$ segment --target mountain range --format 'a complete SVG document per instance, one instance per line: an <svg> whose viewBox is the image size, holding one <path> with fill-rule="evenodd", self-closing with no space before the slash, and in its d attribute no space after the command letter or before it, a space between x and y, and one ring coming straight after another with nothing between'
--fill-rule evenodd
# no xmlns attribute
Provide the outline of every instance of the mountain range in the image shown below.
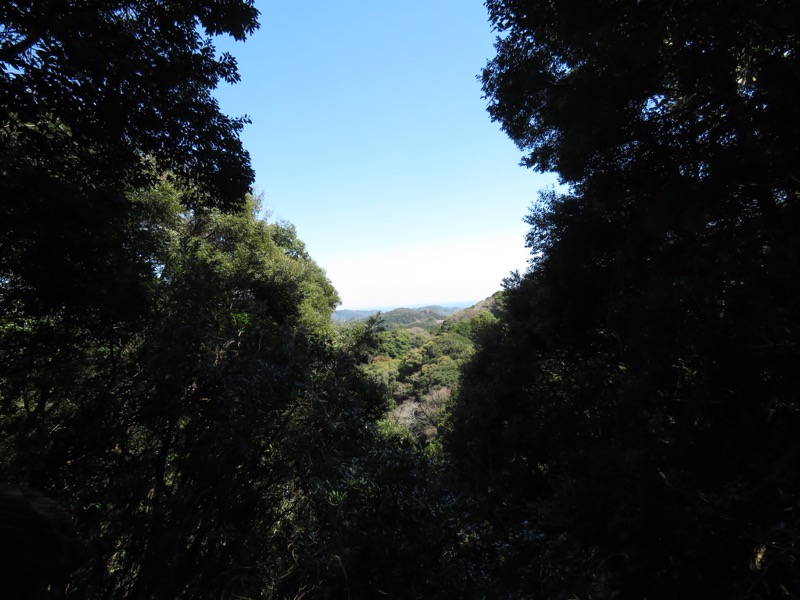
<svg viewBox="0 0 800 600"><path fill-rule="evenodd" d="M388 326L396 325L405 326L416 324L423 326L438 324L448 317L464 309L460 307L448 307L437 305L433 305L416 308L396 308L388 311L372 310L339 310L334 312L332 319L340 323L364 320L379 313L383 322Z"/></svg>

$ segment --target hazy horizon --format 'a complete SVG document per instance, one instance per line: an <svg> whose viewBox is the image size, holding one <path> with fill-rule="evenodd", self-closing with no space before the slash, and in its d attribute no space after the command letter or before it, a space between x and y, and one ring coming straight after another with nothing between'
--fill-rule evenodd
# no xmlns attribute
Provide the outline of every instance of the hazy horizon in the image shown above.
<svg viewBox="0 0 800 600"><path fill-rule="evenodd" d="M336 312L343 311L365 312L370 311L376 311L385 312L402 308L411 309L420 309L430 307L457 308L468 308L483 300L482 298L477 300L464 301L432 302L410 305L389 305L378 307L371 306L369 307L359 307L353 308L340 305L335 309Z"/></svg>

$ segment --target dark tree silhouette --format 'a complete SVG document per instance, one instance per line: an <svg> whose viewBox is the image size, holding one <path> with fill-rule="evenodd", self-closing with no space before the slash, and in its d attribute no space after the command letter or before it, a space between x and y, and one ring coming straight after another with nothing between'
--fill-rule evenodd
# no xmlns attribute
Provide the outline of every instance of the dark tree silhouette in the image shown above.
<svg viewBox="0 0 800 600"><path fill-rule="evenodd" d="M238 137L244 121L223 115L211 93L220 80L237 81L236 62L229 54L216 55L212 37L226 33L240 40L257 28L257 12L250 0L225 0L221 2L163 2L150 0L88 2L45 0L34 2L4 2L0 7L0 219L0 305L6 310L41 312L64 309L80 313L80 318L100 318L92 312L99 309L119 315L133 310L143 301L141 287L147 257L141 248L129 247L125 229L134 216L128 199L132 190L150 186L169 172L187 191L183 199L189 207L213 206L240 208L253 178L249 158Z"/></svg>
<svg viewBox="0 0 800 600"><path fill-rule="evenodd" d="M54 598L61 591L70 573L81 564L83 546L71 517L67 511L50 498L33 489L3 484L0 487L0 538L2 542L0 553L0 589L4 598L11 600L25 600L39 597L48 587L52 589Z"/></svg>
<svg viewBox="0 0 800 600"><path fill-rule="evenodd" d="M497 53L482 75L491 115L526 153L525 165L558 172L568 191L544 193L528 218L531 271L510 281L505 315L469 368L452 418L450 446L474 495L475 511L488 525L483 542L497 560L484 564L508 594L645 597L795 597L800 586L795 565L800 534L796 502L798 495L798 344L800 193L800 87L800 6L790 2L554 2L491 0L486 3L498 32Z"/></svg>

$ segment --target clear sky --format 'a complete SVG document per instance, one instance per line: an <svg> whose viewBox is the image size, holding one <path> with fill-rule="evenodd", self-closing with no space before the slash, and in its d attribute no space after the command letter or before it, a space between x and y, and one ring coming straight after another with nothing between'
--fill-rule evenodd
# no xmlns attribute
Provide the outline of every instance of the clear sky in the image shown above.
<svg viewBox="0 0 800 600"><path fill-rule="evenodd" d="M233 116L248 115L252 121L241 135L256 172L256 189L272 219L293 222L312 257L324 268L342 298L341 309L379 308L478 301L497 291L510 270L525 270L528 253L522 240L527 228L522 221L539 190L556 182L554 178L519 167L521 153L489 118L477 77L492 54L494 38L481 0L281 0L258 0L261 28L243 44L219 39L217 47L237 57L242 82L216 91L222 110Z"/></svg>

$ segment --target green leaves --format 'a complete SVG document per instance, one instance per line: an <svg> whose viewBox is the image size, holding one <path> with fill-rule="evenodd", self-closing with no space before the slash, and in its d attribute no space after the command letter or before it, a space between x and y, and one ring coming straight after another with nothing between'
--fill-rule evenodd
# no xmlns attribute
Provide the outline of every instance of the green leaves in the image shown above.
<svg viewBox="0 0 800 600"><path fill-rule="evenodd" d="M318 508L307 487L314 478L333 478L386 408L378 388L356 369L366 338L334 339L330 321L337 295L319 267L308 257L290 225L267 223L256 218L256 202L248 199L246 212L230 215L214 208L183 213L179 192L165 182L157 188L139 191L128 200L135 215L120 234L144 269L137 290L143 297L135 320L105 317L101 323L73 323L58 311L35 316L24 311L4 313L0 329L0 422L2 426L2 468L7 477L48 490L57 489L87 537L91 549L72 587L76 596L217 597L223 593L252 594L281 586L279 575L291 570L299 545Z"/></svg>
<svg viewBox="0 0 800 600"><path fill-rule="evenodd" d="M10 6L0 11L0 21L16 35L16 43L3 45L5 87L0 104L6 107L0 117L12 131L21 124L52 121L66 125L83 148L103 149L105 172L110 181L145 175L140 162L143 155L156 161L161 170L169 169L200 185L202 193L211 193L212 202L233 206L241 200L252 178L249 161L237 138L242 122L221 115L210 93L220 79L235 80L235 69L229 56L216 59L210 40L202 37L197 26L202 25L210 35L230 34L239 39L256 28L257 12L250 2L238 1L192 5L166 5L143 0L124 6L82 8L68 4L49 4L39 9ZM54 147L40 149L56 156Z"/></svg>
<svg viewBox="0 0 800 600"><path fill-rule="evenodd" d="M468 365L451 412L446 443L471 498L474 521L488 524L489 538L506 545L487 564L509 563L526 554L535 565L496 570L493 589L509 584L500 595L664 598L681 595L746 593L767 597L798 588L797 578L784 568L796 558L793 550L773 554L773 567L747 567L762 560L755 532L776 531L773 512L800 488L797 478L775 485L770 472L783 470L783 455L795 456L793 446L778 441L797 434L795 403L797 347L797 286L787 272L799 269L796 237L787 224L798 225L799 171L788 137L797 138L800 113L784 101L800 81L796 29L800 11L791 3L610 3L504 0L487 2L492 21L502 34L482 78L491 114L525 153L528 167L557 171L568 191L543 193L528 218L532 270L508 282L504 314L483 332L481 348ZM782 539L800 537L795 521L780 525ZM515 534L520 523L531 523L533 536L526 541ZM781 258L763 250L765 245L786 248ZM773 500L763 501L756 490L769 490Z"/></svg>
<svg viewBox="0 0 800 600"><path fill-rule="evenodd" d="M74 2L4 3L0 9L0 23L5 34L0 42L0 192L0 275L4 283L0 301L5 309L12 306L37 314L61 309L79 320L96 319L101 312L112 318L137 318L135 307L142 304L148 257L125 238L139 215L129 199L141 190L157 187L166 173L183 188L182 203L191 208L214 206L229 210L240 208L254 176L238 137L244 122L221 114L211 92L221 78L235 80L235 66L229 57L216 58L211 41L203 37L201 25L214 34L229 33L239 38L256 27L257 12L250 2L169 3L142 0L128 3L102 2L89 6Z"/></svg>

